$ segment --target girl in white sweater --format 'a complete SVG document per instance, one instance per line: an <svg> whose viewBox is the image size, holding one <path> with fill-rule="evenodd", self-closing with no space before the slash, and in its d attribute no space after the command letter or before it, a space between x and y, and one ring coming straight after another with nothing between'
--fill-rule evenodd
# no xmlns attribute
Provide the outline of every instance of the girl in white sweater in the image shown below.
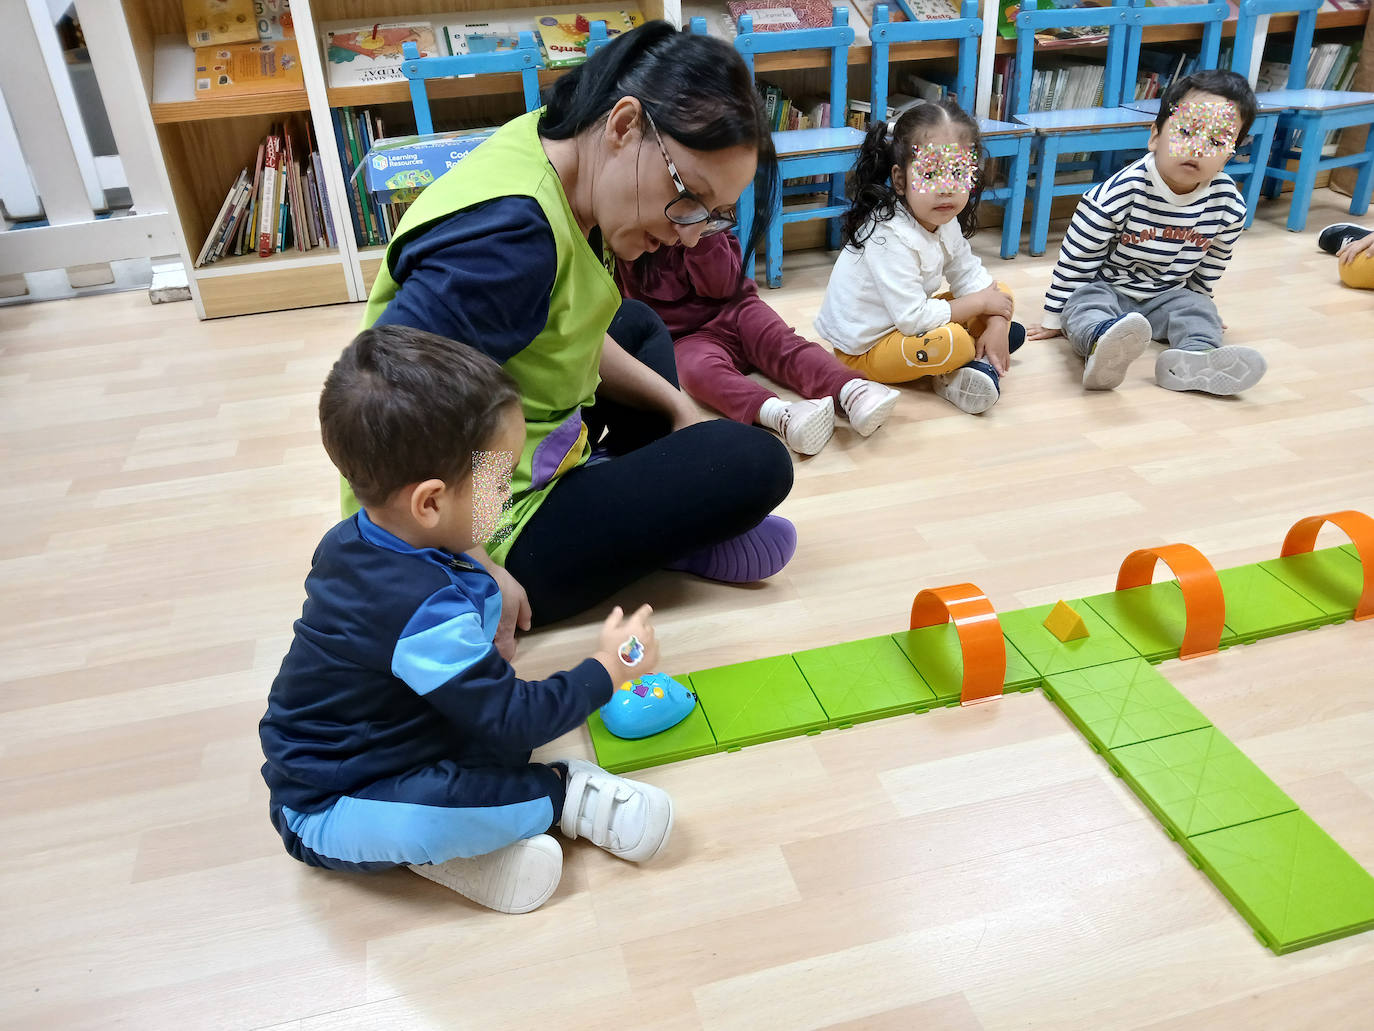
<svg viewBox="0 0 1374 1031"><path fill-rule="evenodd" d="M983 412L999 400L1000 378L1009 371L1010 355L1025 339L1024 327L1012 321L1013 300L1009 290L995 283L966 240L975 231L980 177L980 136L976 122L953 102L921 104L905 112L892 129L880 122L870 129L847 187L852 206L842 220L845 246L836 261L815 326L842 362L873 380L890 384L931 377L935 392L971 415Z"/></svg>

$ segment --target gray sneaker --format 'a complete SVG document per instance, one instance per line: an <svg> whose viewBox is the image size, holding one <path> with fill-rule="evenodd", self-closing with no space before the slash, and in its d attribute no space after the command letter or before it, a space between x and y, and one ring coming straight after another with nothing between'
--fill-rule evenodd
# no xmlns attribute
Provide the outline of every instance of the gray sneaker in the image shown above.
<svg viewBox="0 0 1374 1031"><path fill-rule="evenodd" d="M1151 338L1151 328L1148 319L1138 312L1132 312L1101 325L1085 365L1082 381L1083 388L1091 390L1112 390L1122 383L1131 363L1143 353Z"/></svg>
<svg viewBox="0 0 1374 1031"><path fill-rule="evenodd" d="M1206 351L1193 351L1171 348L1161 352L1156 361L1155 374L1158 385L1167 389L1179 391L1199 391L1221 396L1235 395L1255 385L1267 371L1267 362L1259 352L1251 348L1240 346L1220 346Z"/></svg>

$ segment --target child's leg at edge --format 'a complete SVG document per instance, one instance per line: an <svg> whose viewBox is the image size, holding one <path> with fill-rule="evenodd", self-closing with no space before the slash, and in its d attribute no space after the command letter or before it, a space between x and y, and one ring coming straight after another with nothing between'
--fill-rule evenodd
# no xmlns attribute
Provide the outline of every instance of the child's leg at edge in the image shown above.
<svg viewBox="0 0 1374 1031"><path fill-rule="evenodd" d="M404 865L434 864L491 853L512 843L547 832L560 819L565 795L565 780L558 767L537 764L509 767L465 768L447 760L374 783L351 795L342 797L321 812L301 813L273 802L270 814L290 854L309 865L348 870L372 870Z"/></svg>
<svg viewBox="0 0 1374 1031"><path fill-rule="evenodd" d="M1358 256L1351 263L1339 263L1339 274L1342 282L1347 286L1352 288L1369 290L1374 289L1374 252L1367 252Z"/></svg>
<svg viewBox="0 0 1374 1031"><path fill-rule="evenodd" d="M679 379L684 390L695 399L715 409L734 421L749 425L757 423L763 403L778 396L746 375L743 370L748 367L737 341L728 341L722 333L701 330L678 339L674 344Z"/></svg>
<svg viewBox="0 0 1374 1031"><path fill-rule="evenodd" d="M864 378L837 360L830 350L799 335L764 301L757 297L750 297L738 303L736 310L740 352L746 362L774 381L809 399L832 397L838 406L841 392L849 381Z"/></svg>
<svg viewBox="0 0 1374 1031"><path fill-rule="evenodd" d="M1063 332L1078 356L1085 359L1089 356L1104 323L1111 321L1130 311L1136 310L1135 306L1104 282L1096 281L1077 288L1065 302L1062 315Z"/></svg>

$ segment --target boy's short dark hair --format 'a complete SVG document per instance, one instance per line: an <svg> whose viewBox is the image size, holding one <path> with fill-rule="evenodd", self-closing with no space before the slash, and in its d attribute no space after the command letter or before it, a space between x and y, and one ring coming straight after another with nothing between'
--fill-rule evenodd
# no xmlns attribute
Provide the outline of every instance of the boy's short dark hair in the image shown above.
<svg viewBox="0 0 1374 1031"><path fill-rule="evenodd" d="M1203 92L1221 97L1235 104L1241 122L1235 145L1245 140L1249 133L1257 113L1257 104L1255 95L1248 82L1243 76L1228 70L1212 69L1197 72L1174 80L1167 89L1161 101L1155 124L1156 130L1162 133L1166 122L1190 92Z"/></svg>
<svg viewBox="0 0 1374 1031"><path fill-rule="evenodd" d="M504 411L521 398L515 382L495 361L470 347L438 335L405 326L385 325L364 330L346 347L328 375L318 404L323 446L362 504L383 505L399 488L435 477L451 485L470 473L473 451L486 449L500 427Z"/></svg>

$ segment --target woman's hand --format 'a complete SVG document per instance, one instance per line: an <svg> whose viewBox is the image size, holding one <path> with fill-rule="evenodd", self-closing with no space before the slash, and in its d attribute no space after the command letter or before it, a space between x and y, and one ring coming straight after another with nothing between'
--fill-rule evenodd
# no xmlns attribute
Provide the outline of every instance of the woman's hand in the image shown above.
<svg viewBox="0 0 1374 1031"><path fill-rule="evenodd" d="M998 317L989 320L987 327L977 340L975 358L987 362L1004 378L1008 373L1010 364L1009 333L1009 324L1006 319Z"/></svg>
<svg viewBox="0 0 1374 1031"><path fill-rule="evenodd" d="M508 663L514 661L517 648L514 634L517 628L524 632L531 628L532 612L525 589L504 567L498 564L481 548L474 548L468 552L492 575L501 593L502 611L494 642L499 653Z"/></svg>
<svg viewBox="0 0 1374 1031"><path fill-rule="evenodd" d="M1374 231L1359 239L1349 242L1337 254L1339 263L1343 265L1351 264L1359 255L1374 253Z"/></svg>
<svg viewBox="0 0 1374 1031"><path fill-rule="evenodd" d="M1026 338L1030 340L1039 340L1055 338L1063 335L1062 329L1044 327L1043 325L1038 323L1026 325Z"/></svg>

